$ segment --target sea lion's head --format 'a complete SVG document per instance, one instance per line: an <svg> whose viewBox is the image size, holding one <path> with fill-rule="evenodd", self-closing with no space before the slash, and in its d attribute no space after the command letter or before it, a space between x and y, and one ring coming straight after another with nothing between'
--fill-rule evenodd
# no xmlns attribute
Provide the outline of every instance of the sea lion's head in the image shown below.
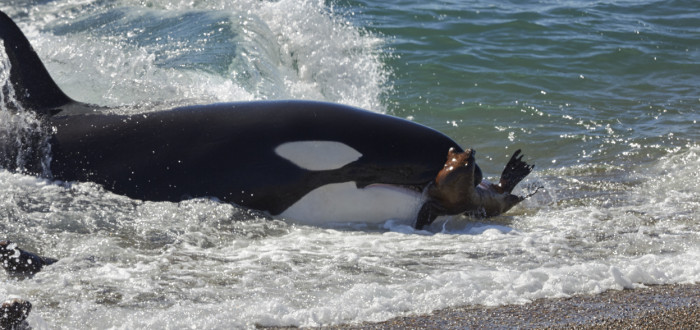
<svg viewBox="0 0 700 330"><path fill-rule="evenodd" d="M468 149L463 152L457 152L451 147L447 155L447 160L443 168L438 174L428 193L431 200L435 203L448 214L457 214L471 208L473 201L476 186L482 181L482 173L475 161L474 157L476 152L472 149Z"/></svg>

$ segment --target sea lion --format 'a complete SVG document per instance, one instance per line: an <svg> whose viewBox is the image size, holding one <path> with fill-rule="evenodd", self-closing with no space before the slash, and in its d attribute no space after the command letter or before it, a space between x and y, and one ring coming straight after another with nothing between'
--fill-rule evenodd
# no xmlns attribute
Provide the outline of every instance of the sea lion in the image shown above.
<svg viewBox="0 0 700 330"><path fill-rule="evenodd" d="M444 214L457 214L464 213L469 215L487 217L499 215L504 213L527 197L514 195L512 191L518 183L528 175L534 167L522 161L522 157L520 148L515 152L504 169L498 184L493 184L485 180L481 181L477 186L471 185L475 180L475 176L481 173L475 173L476 165L474 156L476 152L472 149L461 152L450 149L447 156L447 161L432 183L427 188L428 201L424 204L419 212L416 225L418 229L433 222L437 216Z"/></svg>

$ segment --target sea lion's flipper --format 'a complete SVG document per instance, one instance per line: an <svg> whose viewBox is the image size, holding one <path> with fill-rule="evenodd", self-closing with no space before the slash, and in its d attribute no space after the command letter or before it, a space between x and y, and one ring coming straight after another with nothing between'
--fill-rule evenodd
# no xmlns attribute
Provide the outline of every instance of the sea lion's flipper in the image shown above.
<svg viewBox="0 0 700 330"><path fill-rule="evenodd" d="M31 311L32 305L30 302L16 298L3 302L0 308L0 329L10 329L25 328L27 325L25 321Z"/></svg>
<svg viewBox="0 0 700 330"><path fill-rule="evenodd" d="M17 245L8 241L0 241L0 262L9 275L21 278L30 277L39 272L45 266L50 265L58 261L55 259L43 257L31 252L26 251L17 247Z"/></svg>
<svg viewBox="0 0 700 330"><path fill-rule="evenodd" d="M523 161L522 162L523 155L520 155L521 151L519 148L513 155L503 170L500 180L499 185L503 192L511 193L517 184L530 174L534 167L534 165L530 165Z"/></svg>
<svg viewBox="0 0 700 330"><path fill-rule="evenodd" d="M425 226L429 226L441 213L437 210L437 206L434 203L429 201L423 204L417 216L416 224L415 225L415 229L422 230Z"/></svg>

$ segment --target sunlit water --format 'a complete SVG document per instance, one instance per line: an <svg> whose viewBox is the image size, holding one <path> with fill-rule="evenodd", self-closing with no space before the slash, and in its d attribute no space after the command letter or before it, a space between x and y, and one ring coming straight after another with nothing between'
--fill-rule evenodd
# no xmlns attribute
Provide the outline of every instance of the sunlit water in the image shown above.
<svg viewBox="0 0 700 330"><path fill-rule="evenodd" d="M126 111L155 111L176 105L259 99L313 99L349 104L414 120L439 129L464 146L476 148L478 161L488 176L497 177L510 154L519 147L537 167L523 185L544 185L540 192L504 216L487 221L462 218L436 224L422 232L390 221L377 227L338 224L324 228L296 225L208 199L175 203L142 202L115 195L92 183L62 183L17 173L38 122L30 114L14 115L4 108L0 114L1 151L13 150L11 167L0 171L0 237L61 261L29 280L19 281L0 274L0 299L16 294L35 304L29 323L38 328L245 328L257 325L321 325L380 320L452 306L524 303L537 298L558 297L662 283L700 282L700 150L698 145L700 93L700 6L696 1L520 2L329 1L54 1L0 1L0 7L18 22L60 86L73 98L101 105L126 106Z"/></svg>

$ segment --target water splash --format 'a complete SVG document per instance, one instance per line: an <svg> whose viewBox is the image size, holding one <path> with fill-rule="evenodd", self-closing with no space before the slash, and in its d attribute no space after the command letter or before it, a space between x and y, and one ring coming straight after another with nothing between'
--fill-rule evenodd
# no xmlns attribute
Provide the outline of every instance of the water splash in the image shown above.
<svg viewBox="0 0 700 330"><path fill-rule="evenodd" d="M208 2L176 1L151 1L145 9L140 1L118 1L116 5L98 8L93 4L71 1L51 2L29 13L33 26L23 28L51 72L59 72L53 76L62 88L75 99L102 105L146 104L179 100L186 104L254 100L283 99L308 99L347 104L379 112L385 112L384 96L392 92L388 82L391 73L385 63L384 40L371 32L355 26L322 1L267 1L237 0Z"/></svg>
<svg viewBox="0 0 700 330"><path fill-rule="evenodd" d="M50 177L50 153L49 134L41 121L34 112L25 110L16 98L14 88L10 80L11 63L4 50L4 45L0 52L0 167L11 171L32 173Z"/></svg>

